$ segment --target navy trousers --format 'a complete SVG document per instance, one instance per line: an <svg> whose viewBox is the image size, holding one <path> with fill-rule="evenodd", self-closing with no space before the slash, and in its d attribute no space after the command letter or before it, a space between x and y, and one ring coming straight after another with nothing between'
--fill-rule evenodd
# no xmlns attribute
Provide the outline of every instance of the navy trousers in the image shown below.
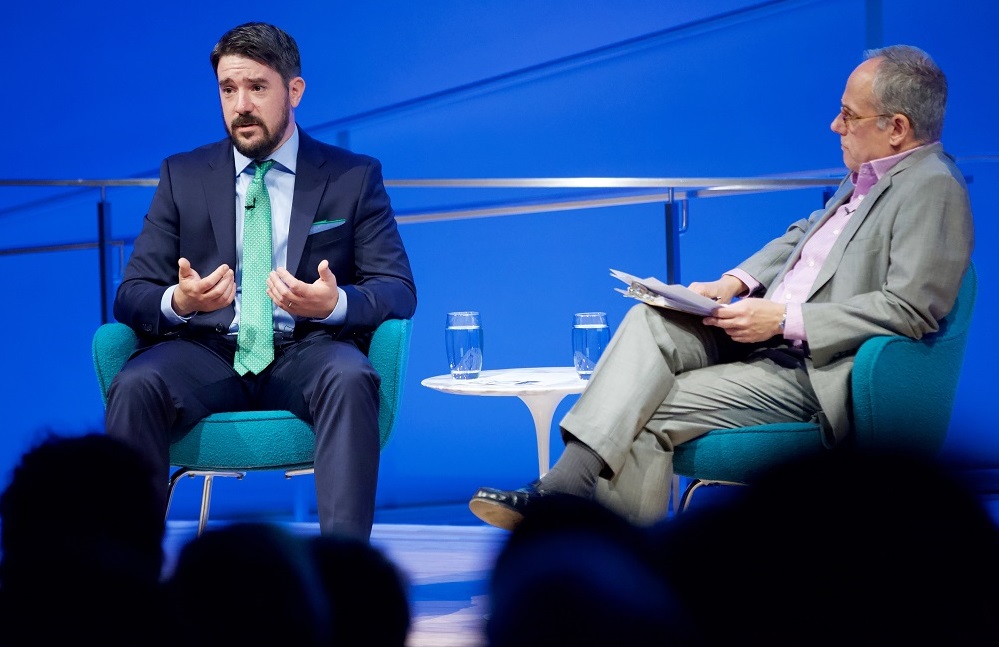
<svg viewBox="0 0 999 647"><path fill-rule="evenodd" d="M336 341L323 331L313 331L300 339L276 333L274 361L259 375L239 376L233 367L236 336L176 337L139 350L131 357L109 387L105 432L136 447L150 462L165 511L170 468L169 449L170 440L187 432L202 418L212 413L247 410L287 410L312 425L316 436L315 477L319 521L322 533L369 539L373 521L380 452L378 420L380 378L363 352L350 342Z"/></svg>

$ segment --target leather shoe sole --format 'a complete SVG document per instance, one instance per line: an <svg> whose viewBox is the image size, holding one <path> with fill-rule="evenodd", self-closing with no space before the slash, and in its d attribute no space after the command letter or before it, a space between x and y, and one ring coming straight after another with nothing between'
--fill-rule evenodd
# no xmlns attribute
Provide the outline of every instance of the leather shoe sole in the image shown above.
<svg viewBox="0 0 999 647"><path fill-rule="evenodd" d="M493 526L512 531L523 520L525 512L531 502L548 494L536 487L539 483L535 481L525 487L512 491L486 487L479 488L469 503L469 508L474 515L483 521Z"/></svg>

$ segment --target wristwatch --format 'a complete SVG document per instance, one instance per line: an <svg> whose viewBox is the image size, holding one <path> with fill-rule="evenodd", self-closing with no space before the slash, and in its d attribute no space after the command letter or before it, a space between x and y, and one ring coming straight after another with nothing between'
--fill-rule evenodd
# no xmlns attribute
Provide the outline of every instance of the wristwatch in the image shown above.
<svg viewBox="0 0 999 647"><path fill-rule="evenodd" d="M779 328L781 333L784 333L787 317L787 308L785 305L785 309L781 320L779 324Z"/></svg>

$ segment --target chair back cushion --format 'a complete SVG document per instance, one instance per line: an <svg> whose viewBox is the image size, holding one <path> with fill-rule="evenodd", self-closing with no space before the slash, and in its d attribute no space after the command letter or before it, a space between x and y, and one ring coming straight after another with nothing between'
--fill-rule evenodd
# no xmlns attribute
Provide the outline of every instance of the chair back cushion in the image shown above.
<svg viewBox="0 0 999 647"><path fill-rule="evenodd" d="M965 274L956 302L937 332L918 340L900 336L877 337L867 341L858 351L852 372L853 422L853 441L858 447L913 451L933 455L942 447L948 430L964 357L977 291L976 269L971 265Z"/></svg>

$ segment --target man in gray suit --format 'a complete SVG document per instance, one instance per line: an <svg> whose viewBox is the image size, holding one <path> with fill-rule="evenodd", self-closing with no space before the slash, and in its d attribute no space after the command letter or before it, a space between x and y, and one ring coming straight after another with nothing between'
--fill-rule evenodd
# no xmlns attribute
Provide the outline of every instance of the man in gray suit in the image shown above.
<svg viewBox="0 0 999 647"><path fill-rule="evenodd" d="M532 501L555 493L594 498L641 524L664 517L672 478L673 447L714 429L810 420L819 421L828 447L838 445L850 432L850 377L855 354L863 342L877 335L903 335L917 339L938 329L938 322L953 306L973 248L973 224L967 188L961 174L940 144L947 93L946 77L925 51L902 45L865 52L865 59L850 75L831 129L840 136L844 161L850 172L824 208L793 224L784 233L716 281L690 284L692 290L725 304L706 318L639 304L630 309L597 366L586 391L559 424L567 448L546 476L516 491L481 487L469 503L473 513L488 523L512 530Z"/></svg>

